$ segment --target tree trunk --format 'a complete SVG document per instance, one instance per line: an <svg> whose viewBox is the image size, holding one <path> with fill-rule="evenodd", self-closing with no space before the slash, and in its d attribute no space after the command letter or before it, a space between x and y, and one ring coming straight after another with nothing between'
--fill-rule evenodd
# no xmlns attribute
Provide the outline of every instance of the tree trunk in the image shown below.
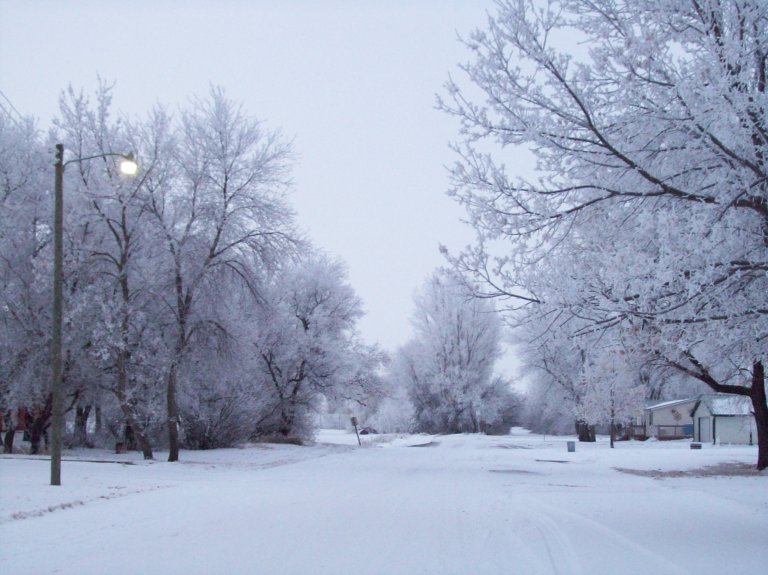
<svg viewBox="0 0 768 575"><path fill-rule="evenodd" d="M5 420L7 425L7 429L5 433L3 444L3 452L6 454L12 454L13 450L15 435L18 423L18 419L16 415L16 410L10 409L6 412L6 416Z"/></svg>
<svg viewBox="0 0 768 575"><path fill-rule="evenodd" d="M82 447L92 447L92 445L88 443L87 432L87 424L91 409L90 405L85 406L77 406L75 415L74 440L74 445Z"/></svg>
<svg viewBox="0 0 768 575"><path fill-rule="evenodd" d="M117 387L114 391L119 405L127 424L132 431L141 448L145 460L153 460L153 455L152 448L145 431L136 418L130 399L127 396L127 380L128 378L126 365L127 361L127 351L121 350L117 356Z"/></svg>
<svg viewBox="0 0 768 575"><path fill-rule="evenodd" d="M102 431L103 426L102 417L102 411L100 405L96 405L95 410L95 432L98 436Z"/></svg>
<svg viewBox="0 0 768 575"><path fill-rule="evenodd" d="M123 432L125 450L129 451L133 451L137 449L137 444L136 435L131 425L126 423L124 427L124 434Z"/></svg>
<svg viewBox="0 0 768 575"><path fill-rule="evenodd" d="M169 373L167 383L167 422L169 438L169 453L168 462L176 462L179 458L179 442L178 419L178 408L176 398L177 372L178 371L177 364L174 362Z"/></svg>
<svg viewBox="0 0 768 575"><path fill-rule="evenodd" d="M148 440L145 433L137 434L137 436L144 460L153 460L153 453L151 445Z"/></svg>
<svg viewBox="0 0 768 575"><path fill-rule="evenodd" d="M178 371L181 365L188 341L187 324L191 309L193 298L191 289L184 290L184 283L181 271L181 263L177 259L176 266L175 288L176 292L177 327L176 342L167 379L166 397L167 413L167 422L169 441L169 462L176 462L179 458L179 421L177 398Z"/></svg>
<svg viewBox="0 0 768 575"><path fill-rule="evenodd" d="M47 446L47 431L50 423L52 412L52 397L49 393L44 407L33 410L31 418L28 416L28 423L30 431L31 454L40 454L40 444L43 439Z"/></svg>
<svg viewBox="0 0 768 575"><path fill-rule="evenodd" d="M480 433L480 424L475 411L473 408L470 408L470 414L471 428L473 433Z"/></svg>
<svg viewBox="0 0 768 575"><path fill-rule="evenodd" d="M124 395L117 394L119 405L125 419L127 428L131 429L131 433L133 437L134 449L136 448L136 441L143 454L144 460L153 460L153 450L144 430L137 420L132 408Z"/></svg>
<svg viewBox="0 0 768 575"><path fill-rule="evenodd" d="M15 428L10 428L5 433L3 444L4 448L3 450L4 454L12 454L14 445L15 433L16 433Z"/></svg>
<svg viewBox="0 0 768 575"><path fill-rule="evenodd" d="M615 447L614 442L615 444L616 432L616 426L614 421L611 421L610 426L610 447L613 448Z"/></svg>
<svg viewBox="0 0 768 575"><path fill-rule="evenodd" d="M4 454L13 454L13 449L16 430L16 419L13 415L13 411L9 409L7 421L8 423L8 428L5 433L3 444L3 450Z"/></svg>
<svg viewBox="0 0 768 575"><path fill-rule="evenodd" d="M137 440L142 452L144 460L153 460L153 453L151 445L144 431L137 421L130 405L124 401L120 401L120 407L126 421L126 427L131 430L131 434L133 437L134 449Z"/></svg>
<svg viewBox="0 0 768 575"><path fill-rule="evenodd" d="M576 420L576 431L578 438L579 442L596 442L595 430L594 426L588 424L582 420Z"/></svg>
<svg viewBox="0 0 768 575"><path fill-rule="evenodd" d="M768 468L768 402L766 398L765 379L764 367L762 362L758 361L753 364L752 384L750 396L752 403L757 431L758 454L757 469L762 470Z"/></svg>
<svg viewBox="0 0 768 575"><path fill-rule="evenodd" d="M44 439L44 435L47 427L47 422L42 415L33 418L30 427L30 442L31 444L30 453L35 455L41 453L40 447L41 443Z"/></svg>
<svg viewBox="0 0 768 575"><path fill-rule="evenodd" d="M287 410L282 408L281 413L281 421L280 425L279 432L283 437L289 437L293 430L293 428L295 417L292 409Z"/></svg>

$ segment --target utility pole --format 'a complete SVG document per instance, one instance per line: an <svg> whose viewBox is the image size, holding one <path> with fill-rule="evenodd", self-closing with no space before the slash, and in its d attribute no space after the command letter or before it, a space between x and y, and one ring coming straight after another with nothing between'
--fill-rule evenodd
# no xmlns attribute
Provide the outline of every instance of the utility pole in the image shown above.
<svg viewBox="0 0 768 575"><path fill-rule="evenodd" d="M54 251L53 274L52 348L51 352L52 372L52 381L51 390L52 398L51 461L51 486L61 486L62 400L62 358L63 262L63 181L64 167L63 156L64 148L62 144L57 144L56 149L54 201L54 238L53 247Z"/></svg>

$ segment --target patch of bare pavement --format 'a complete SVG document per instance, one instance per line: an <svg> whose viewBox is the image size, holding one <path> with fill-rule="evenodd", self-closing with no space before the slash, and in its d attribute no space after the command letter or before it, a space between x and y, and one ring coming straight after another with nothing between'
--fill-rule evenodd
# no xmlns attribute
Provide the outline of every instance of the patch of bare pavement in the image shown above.
<svg viewBox="0 0 768 575"><path fill-rule="evenodd" d="M738 462L724 462L719 464L688 470L675 470L663 471L658 469L654 470L644 470L616 467L613 468L620 472L638 476L654 478L655 479L693 477L718 477L741 476L768 476L765 472L758 471L753 464Z"/></svg>

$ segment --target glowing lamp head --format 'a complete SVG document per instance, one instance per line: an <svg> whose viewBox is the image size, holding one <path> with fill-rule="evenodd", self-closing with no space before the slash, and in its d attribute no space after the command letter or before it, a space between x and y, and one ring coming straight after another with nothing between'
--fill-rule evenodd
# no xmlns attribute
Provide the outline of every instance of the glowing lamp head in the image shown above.
<svg viewBox="0 0 768 575"><path fill-rule="evenodd" d="M127 175L132 176L136 174L138 170L138 165L136 162L132 153L128 153L123 159L120 164L120 169L123 174Z"/></svg>

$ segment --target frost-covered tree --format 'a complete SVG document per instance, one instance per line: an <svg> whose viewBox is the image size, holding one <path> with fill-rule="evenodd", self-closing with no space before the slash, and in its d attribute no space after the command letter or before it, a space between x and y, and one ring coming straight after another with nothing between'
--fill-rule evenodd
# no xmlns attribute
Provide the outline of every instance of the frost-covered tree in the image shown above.
<svg viewBox="0 0 768 575"><path fill-rule="evenodd" d="M768 5L761 0L553 0L549 2L498 1L498 14L466 41L475 58L463 68L484 99L452 82L442 108L459 118L465 138L454 173L454 197L466 206L479 237L477 245L453 260L459 268L485 280L486 294L506 297L515 322L534 316L550 318L551 331L566 331L575 339L601 329L636 353L698 379L717 391L750 396L758 428L758 468L768 468L768 422L764 370L768 312L765 308L768 232L768 101L765 94L768 63ZM535 180L511 177L501 152L487 153L491 141L506 152L523 145L535 154L540 177ZM504 250L499 258L489 254L497 246Z"/></svg>
<svg viewBox="0 0 768 575"><path fill-rule="evenodd" d="M546 434L567 435L573 433L573 419L574 407L569 397L558 384L537 371L536 376L529 375L527 379L528 384L524 399L522 419L524 427L535 433Z"/></svg>
<svg viewBox="0 0 768 575"><path fill-rule="evenodd" d="M414 407L409 395L407 383L397 376L397 372L391 365L389 371L385 373L383 380L383 395L364 420L380 433L409 433L415 431L417 427L414 415Z"/></svg>
<svg viewBox="0 0 768 575"><path fill-rule="evenodd" d="M94 101L71 89L64 93L50 140L64 144L66 164L64 245L65 327L63 376L67 411L74 411L78 439L84 441L88 415L106 408L111 431L123 430L151 459L150 435L162 418L168 431L171 461L178 459L180 419L178 393L183 391L188 443L200 447L210 440L209 426L218 407L232 402L255 418L258 408L236 396L245 389L245 368L222 374L225 359L238 366L248 364L242 343L250 335L237 308L250 308L260 301L262 285L301 245L285 195L289 187L290 147L214 88L207 99L196 99L175 118L159 107L144 119L130 120L112 115L110 86L100 85ZM41 437L50 418L49 347L51 257L50 222L51 153L42 147L33 126L4 119L0 127L0 280L3 288L0 310L2 324L0 386L3 408L27 405ZM115 152L134 151L141 166L138 178L127 179L118 173ZM219 422L217 437L233 437ZM115 423L115 402L126 425Z"/></svg>
<svg viewBox="0 0 768 575"><path fill-rule="evenodd" d="M60 115L54 122L58 138L75 157L104 156L87 162L76 162L66 171L68 256L65 267L67 282L67 324L70 343L66 371L78 383L71 389L76 405L76 430L84 441L88 416L93 405L100 409L104 390L114 397L125 420L130 444L136 440L147 460L153 456L147 429L149 422L158 416L153 412L157 406L158 373L149 358L156 356L160 330L148 319L155 314L153 282L154 268L150 214L142 178L128 178L120 173L112 155L115 150L137 150L131 131L141 130L112 115L111 87L101 83L93 104L86 95L70 89L60 98ZM158 168L159 156L171 153L169 146L156 146L142 156L142 174L146 176Z"/></svg>
<svg viewBox="0 0 768 575"><path fill-rule="evenodd" d="M254 435L304 439L313 433L312 417L322 398L362 402L380 394L379 371L385 356L376 348L363 344L356 329L357 322L363 314L361 301L346 280L346 272L342 264L322 255L308 254L275 275L265 290L264 301L254 309L254 333L252 339L254 394L265 396L265 408L254 429Z"/></svg>
<svg viewBox="0 0 768 575"><path fill-rule="evenodd" d="M50 171L44 162L45 150L35 124L30 120L0 114L0 407L9 421L14 418L17 407L26 406L33 416L33 450L37 449L43 433L50 421L49 373L47 369L50 334L50 282L45 281L50 271L50 219L51 215L50 186L45 184ZM13 450L13 432L6 434L4 448L7 453Z"/></svg>
<svg viewBox="0 0 768 575"><path fill-rule="evenodd" d="M9 299L3 307L7 328L3 333L3 346L13 357L8 357L8 388L2 400L9 407L25 406L31 415L32 451L38 450L41 433L48 427L51 413L50 384L51 234L52 142L64 142L65 160L70 165L65 173L64 282L65 305L62 378L66 411L75 413L75 432L69 440L79 444L88 444L86 431L89 414L100 409L102 391L116 389L109 383L114 373L114 355L105 351L111 342L118 341L111 326L115 318L113 305L118 279L124 276L116 265L123 254L123 271L127 268L128 253L135 259L135 246L128 242L121 246L122 254L116 254L114 237L115 213L108 205L129 195L126 181L119 178L113 156L95 157L120 149L125 142L124 134L110 116L109 88L102 85L98 91L96 106L92 106L86 97L70 89L60 98L60 115L55 120L48 146L42 146L38 133L28 129L0 153L0 162L7 166L5 182L9 191L2 213L9 218L0 227L7 242L0 244L0 254L12 281L4 286L3 295ZM114 349L127 353L127 346L114 345ZM17 133L24 124L16 122ZM92 158L80 163L79 158Z"/></svg>
<svg viewBox="0 0 768 575"><path fill-rule="evenodd" d="M528 416L540 429L555 422L545 423L548 417L564 415L575 424L575 429L580 441L595 441L594 424L594 417L586 417L585 405L588 389L584 369L587 353L585 349L581 348L562 330L555 333L549 333L547 324L539 325L535 322L529 322L521 339L520 349L523 368L533 386L529 407ZM534 416L532 409L540 408L540 413ZM558 423L557 430L563 430L563 423ZM543 330L545 337L540 335Z"/></svg>
<svg viewBox="0 0 768 575"><path fill-rule="evenodd" d="M651 393L650 376L644 368L643 357L625 348L601 331L575 338L566 329L550 330L550 322L530 321L519 333L522 365L533 385L528 414L528 418L538 427L546 429L548 424L563 430L562 423L555 426L552 417L569 414L575 422L579 441L595 441L594 426L602 424L610 426L614 438L616 426L627 423L642 412L644 401ZM570 323L575 324L578 319L572 318ZM541 413L537 415L534 410L538 408Z"/></svg>
<svg viewBox="0 0 768 575"><path fill-rule="evenodd" d="M163 117L157 117L149 147L170 130L175 141L170 162L145 178L143 185L148 198L148 208L154 220L162 252L159 258L157 273L162 275L160 297L168 313L167 364L165 370L167 417L171 462L178 459L179 441L178 380L197 340L205 343L212 336L226 337L227 329L216 316L217 300L232 286L258 295L260 282L270 268L274 268L295 246L297 235L293 227L293 213L286 201L291 151L278 132L270 132L216 88L207 99L195 99L175 123L168 124Z"/></svg>
<svg viewBox="0 0 768 575"><path fill-rule="evenodd" d="M254 393L250 341L253 324L244 321L239 324L229 321L227 338L217 337L206 346L197 345L189 355L184 367L180 372L180 380L185 383L179 388L178 405L182 433L180 440L183 447L191 449L212 449L233 446L252 438L253 424L269 406L268 398L264 392ZM230 302L234 308L238 304L246 306L254 305L251 297L243 297Z"/></svg>
<svg viewBox="0 0 768 575"><path fill-rule="evenodd" d="M473 299L452 274L439 270L431 276L415 298L415 309L412 321L415 334L413 339L400 349L395 357L392 368L394 377L406 386L413 406L416 428L420 431L432 433L480 432L488 425L497 421L511 397L508 384L494 374L494 365L501 355L501 322L491 302Z"/></svg>
<svg viewBox="0 0 768 575"><path fill-rule="evenodd" d="M608 424L610 429L610 444L613 448L618 426L628 423L643 412L646 388L639 374L638 366L633 364L632 357L626 350L613 346L601 346L596 349L585 363L583 372L584 392L578 414L578 418L591 424Z"/></svg>

